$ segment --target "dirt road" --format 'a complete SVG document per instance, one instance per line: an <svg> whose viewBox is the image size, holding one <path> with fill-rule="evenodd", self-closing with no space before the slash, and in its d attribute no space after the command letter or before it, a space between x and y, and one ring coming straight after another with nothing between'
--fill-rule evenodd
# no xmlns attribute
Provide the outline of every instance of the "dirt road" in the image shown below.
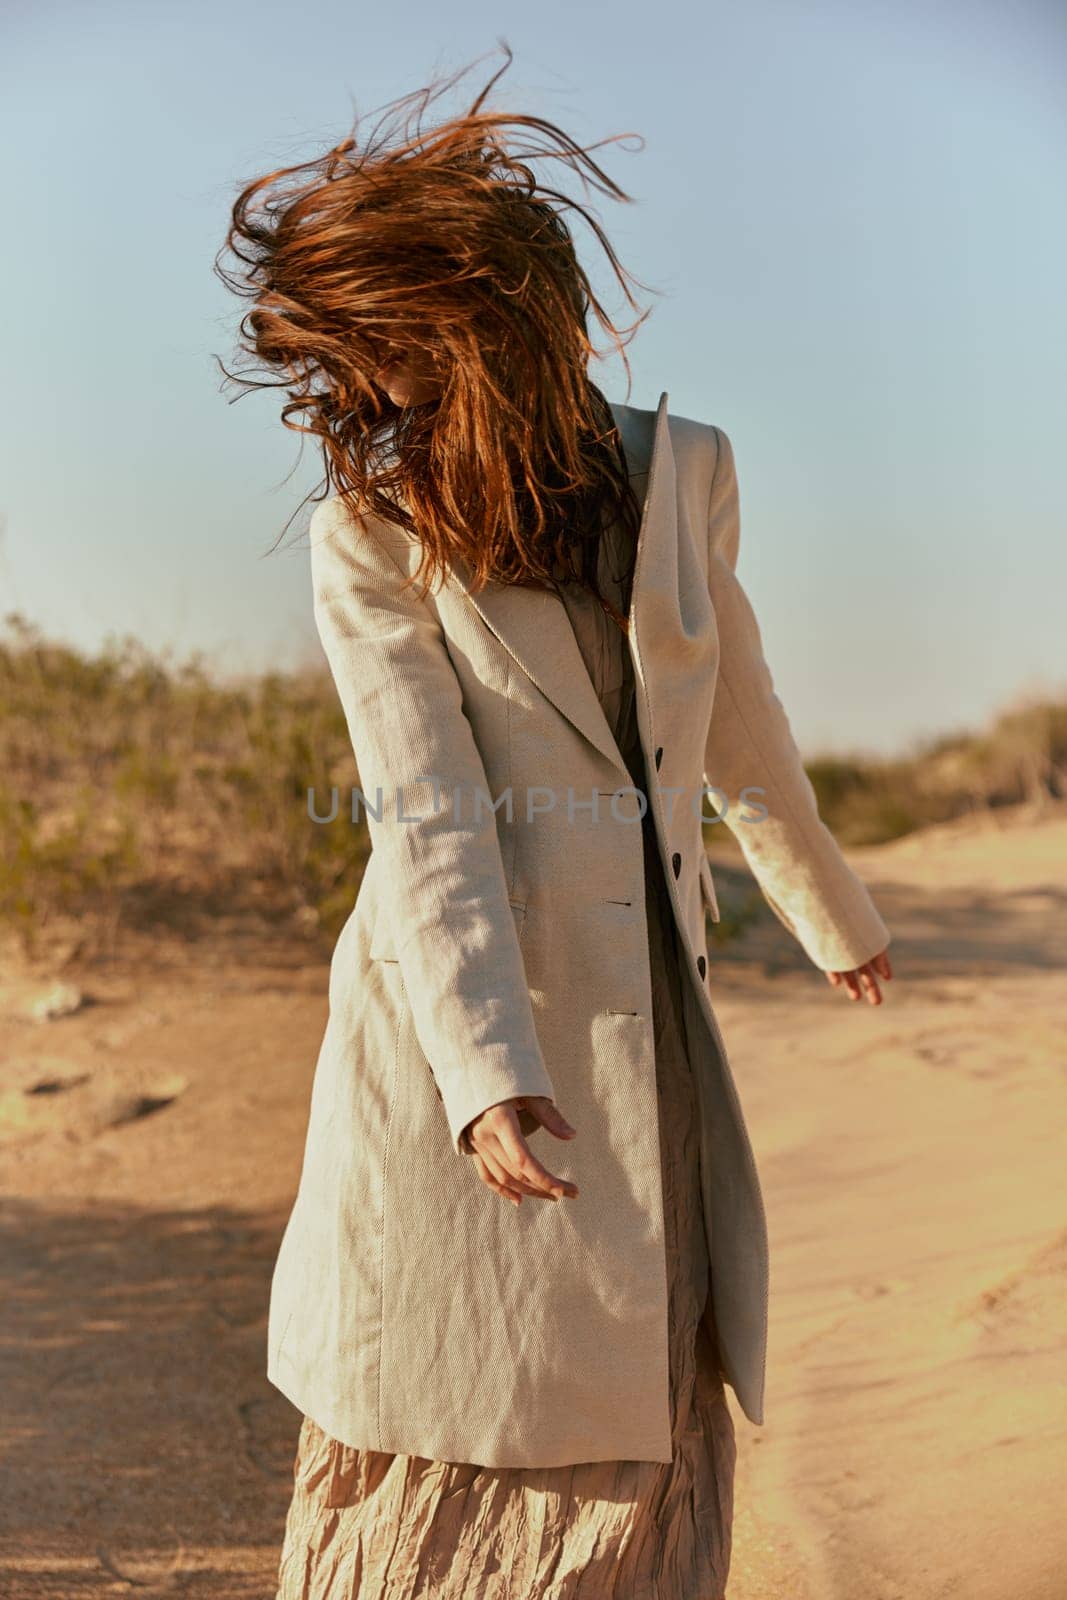
<svg viewBox="0 0 1067 1600"><path fill-rule="evenodd" d="M892 930L896 978L881 1009L853 1005L826 985L771 916L714 961L717 1008L760 1158L772 1230L772 1331L766 1427L754 1429L735 1408L740 1464L731 1600L1064 1600L1067 1545L1059 1501L1067 1460L1063 1086L1067 1024L1067 820L1059 815L992 825L955 825L854 856ZM311 1073L326 1014L326 965L274 938L232 940L223 928L213 949L154 946L123 971L77 975L88 1003L48 1023L27 1020L41 983L0 983L0 1155L4 1164L0 1592L14 1600L77 1600L97 1594L271 1600L298 1417L263 1377L266 1287L299 1166Z"/></svg>

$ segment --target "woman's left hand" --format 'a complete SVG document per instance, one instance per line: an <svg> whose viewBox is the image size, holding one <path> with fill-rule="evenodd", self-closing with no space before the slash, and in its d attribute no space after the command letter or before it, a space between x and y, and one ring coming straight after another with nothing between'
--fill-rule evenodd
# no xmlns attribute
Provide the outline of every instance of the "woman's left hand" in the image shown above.
<svg viewBox="0 0 1067 1600"><path fill-rule="evenodd" d="M850 971L826 971L826 978L833 987L845 986L851 1000L860 1000L864 994L870 1004L877 1005L883 1003L878 981L879 976L887 981L892 980L892 972L887 951L883 951L859 967Z"/></svg>

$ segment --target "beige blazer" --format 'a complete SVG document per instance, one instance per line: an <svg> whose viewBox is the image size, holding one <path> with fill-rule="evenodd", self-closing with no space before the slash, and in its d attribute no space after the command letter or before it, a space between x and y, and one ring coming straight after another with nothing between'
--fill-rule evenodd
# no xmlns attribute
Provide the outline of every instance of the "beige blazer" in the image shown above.
<svg viewBox="0 0 1067 1600"><path fill-rule="evenodd" d="M563 604L551 593L494 584L474 596L463 564L429 597L400 585L417 564L418 546L395 524L354 522L334 497L317 507L311 527L315 619L345 712L366 801L373 852L331 962L328 1020L315 1073L301 1182L277 1261L270 1304L268 1376L275 1385L333 1436L353 1446L491 1466L551 1466L595 1459L671 1459L665 1252L639 797L602 713ZM768 902L820 969L852 969L887 946L889 931L823 823L765 660L756 619L736 575L740 517L732 447L721 429L668 413L666 392L655 412L613 407L643 506L631 612L640 734L654 782L648 795L686 956L686 1021L700 1103L702 1171L715 1319L725 1377L750 1421L763 1423L768 1283L767 1233L757 1170L714 1009L705 920L719 916L701 830L701 788L715 787L703 815L723 809ZM523 1093L553 1096L579 1135L566 1144L538 1129L531 1147L581 1188L578 1199L510 1205L481 1182L459 1136L483 1108Z"/></svg>

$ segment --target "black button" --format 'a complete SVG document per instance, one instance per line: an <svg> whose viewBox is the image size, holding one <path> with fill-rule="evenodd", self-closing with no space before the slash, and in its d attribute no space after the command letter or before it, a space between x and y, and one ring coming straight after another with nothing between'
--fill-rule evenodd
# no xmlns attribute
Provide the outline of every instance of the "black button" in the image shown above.
<svg viewBox="0 0 1067 1600"><path fill-rule="evenodd" d="M656 748L655 757L655 764L656 770L659 770L663 754L663 747Z"/></svg>
<svg viewBox="0 0 1067 1600"><path fill-rule="evenodd" d="M681 855L676 851L672 857L672 865L675 877L679 878L681 867Z"/></svg>
<svg viewBox="0 0 1067 1600"><path fill-rule="evenodd" d="M706 976L706 959L702 954L698 959L697 963L699 972L702 979Z"/></svg>

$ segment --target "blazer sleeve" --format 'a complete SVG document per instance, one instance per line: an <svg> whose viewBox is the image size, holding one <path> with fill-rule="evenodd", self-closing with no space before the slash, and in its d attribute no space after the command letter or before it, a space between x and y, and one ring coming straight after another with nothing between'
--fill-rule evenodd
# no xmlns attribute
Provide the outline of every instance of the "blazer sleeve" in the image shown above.
<svg viewBox="0 0 1067 1600"><path fill-rule="evenodd" d="M436 1080L456 1153L471 1153L462 1137L466 1124L490 1106L516 1095L556 1096L541 1052L491 804L481 806L475 820L474 793L489 794L486 772L462 700L461 688L435 610L412 586L401 592L406 574L372 519L358 519L335 497L318 505L310 524L314 617L342 705L359 773L372 847L379 852L398 958L417 1037Z"/></svg>
<svg viewBox="0 0 1067 1600"><path fill-rule="evenodd" d="M718 676L706 747L705 781L727 799L724 820L733 832L768 904L817 967L825 971L855 969L886 948L891 937L865 886L847 864L836 841L819 816L815 792L803 766L786 713L774 687L753 608L736 574L740 533L739 498L733 450L727 434L715 427L716 452L707 515L709 587L721 640ZM746 806L740 792L747 787L765 791ZM755 821L753 811L760 804L769 813Z"/></svg>

